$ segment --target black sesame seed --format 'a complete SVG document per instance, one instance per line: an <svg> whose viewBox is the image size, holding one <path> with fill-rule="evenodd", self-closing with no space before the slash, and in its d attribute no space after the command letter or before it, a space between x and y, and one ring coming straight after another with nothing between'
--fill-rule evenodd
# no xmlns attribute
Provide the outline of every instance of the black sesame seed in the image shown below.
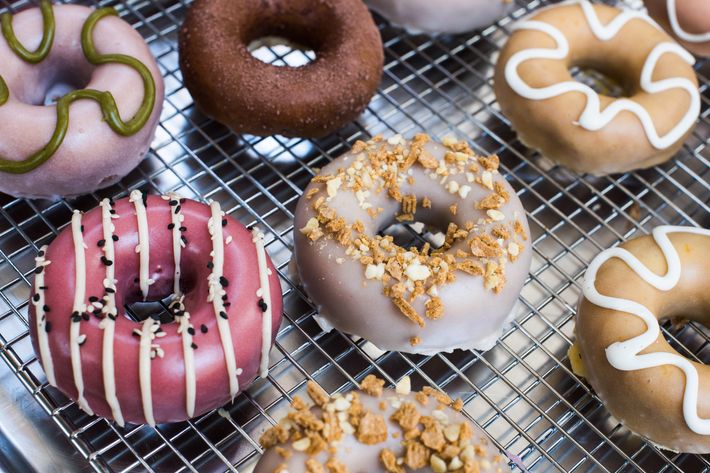
<svg viewBox="0 0 710 473"><path fill-rule="evenodd" d="M181 205L177 205L175 208L174 213L177 214L181 211Z"/></svg>
<svg viewBox="0 0 710 473"><path fill-rule="evenodd" d="M48 286L41 286L37 289L42 290L47 290L48 288Z"/></svg>
<svg viewBox="0 0 710 473"><path fill-rule="evenodd" d="M219 280L220 283L222 287L226 287L230 284L229 283L228 279L223 276L221 276Z"/></svg>
<svg viewBox="0 0 710 473"><path fill-rule="evenodd" d="M116 292L115 291L114 289L109 287L105 287L104 289L106 293L112 294Z"/></svg>
<svg viewBox="0 0 710 473"><path fill-rule="evenodd" d="M84 225L81 225L80 228L81 233L85 232L84 231Z"/></svg>
<svg viewBox="0 0 710 473"><path fill-rule="evenodd" d="M199 347L193 342L191 345L192 349L196 349Z"/></svg>
<svg viewBox="0 0 710 473"><path fill-rule="evenodd" d="M110 206L114 206L115 204L115 202L113 198L111 198L113 197L109 198L109 204Z"/></svg>
<svg viewBox="0 0 710 473"><path fill-rule="evenodd" d="M109 210L110 214L114 215L116 214L116 210L115 209L111 209Z"/></svg>
<svg viewBox="0 0 710 473"><path fill-rule="evenodd" d="M78 312L74 312L71 317L72 322L77 323L81 322L82 318L82 317Z"/></svg>
<svg viewBox="0 0 710 473"><path fill-rule="evenodd" d="M223 301L224 301L228 300L228 296L226 294L221 297Z"/></svg>
<svg viewBox="0 0 710 473"><path fill-rule="evenodd" d="M186 198L180 198L179 200L181 204L185 203L186 202Z"/></svg>
<svg viewBox="0 0 710 473"><path fill-rule="evenodd" d="M230 302L226 302L222 304L224 305L223 306L226 308L231 306L231 303Z"/></svg>
<svg viewBox="0 0 710 473"><path fill-rule="evenodd" d="M167 228L169 229L167 230L173 230L175 226L175 223L172 223L168 224Z"/></svg>
<svg viewBox="0 0 710 473"><path fill-rule="evenodd" d="M183 235L181 235L181 239L187 246L188 242L187 238Z"/></svg>
<svg viewBox="0 0 710 473"><path fill-rule="evenodd" d="M50 321L47 321L45 324L45 332L49 333L51 330L52 326Z"/></svg>
<svg viewBox="0 0 710 473"><path fill-rule="evenodd" d="M92 313L95 317L100 318L101 313L101 309L97 309L99 308L92 310Z"/></svg>
<svg viewBox="0 0 710 473"><path fill-rule="evenodd" d="M200 329L202 333L206 333L208 332L208 328L205 324L201 324Z"/></svg>
<svg viewBox="0 0 710 473"><path fill-rule="evenodd" d="M194 336L195 334L195 332L194 328L190 327L188 327L187 331L190 335Z"/></svg>
<svg viewBox="0 0 710 473"><path fill-rule="evenodd" d="M109 266L113 265L113 262L107 258L105 257L107 256L101 256L101 260L102 262L105 266Z"/></svg>
<svg viewBox="0 0 710 473"><path fill-rule="evenodd" d="M137 332L133 331L132 334L132 336L140 338L141 336L141 334Z"/></svg>
<svg viewBox="0 0 710 473"><path fill-rule="evenodd" d="M50 312L51 310L49 306L45 304L43 307L43 311L46 312Z"/></svg>
<svg viewBox="0 0 710 473"><path fill-rule="evenodd" d="M264 298L260 298L258 302L258 306L259 306L262 312L266 312L268 308L268 306L264 300L262 299Z"/></svg>
<svg viewBox="0 0 710 473"><path fill-rule="evenodd" d="M85 321L89 321L90 319L90 317L88 313L84 313L83 312L82 317Z"/></svg>
<svg viewBox="0 0 710 473"><path fill-rule="evenodd" d="M40 257L40 258L45 256L45 251L41 250L38 253L38 257Z"/></svg>
<svg viewBox="0 0 710 473"><path fill-rule="evenodd" d="M37 275L41 274L44 268L43 266L39 266L35 268L34 273Z"/></svg>
<svg viewBox="0 0 710 473"><path fill-rule="evenodd" d="M86 338L84 337L78 344L81 346L82 345L86 342Z"/></svg>
<svg viewBox="0 0 710 473"><path fill-rule="evenodd" d="M219 315L224 319L228 319L228 314L224 311L220 311Z"/></svg>
<svg viewBox="0 0 710 473"><path fill-rule="evenodd" d="M40 294L38 293L37 293L33 295L33 300L34 302L38 302L40 298Z"/></svg>
<svg viewBox="0 0 710 473"><path fill-rule="evenodd" d="M98 247L104 247L106 242L104 239L102 239L98 241L97 244Z"/></svg>
<svg viewBox="0 0 710 473"><path fill-rule="evenodd" d="M227 226L228 222L227 219L223 219L222 221L222 225L223 227Z"/></svg>
<svg viewBox="0 0 710 473"><path fill-rule="evenodd" d="M119 241L119 236L117 235L112 235L112 240L115 242Z"/></svg>
<svg viewBox="0 0 710 473"><path fill-rule="evenodd" d="M99 298L95 296L90 296L88 299L88 301L92 303L94 302L98 302L99 300Z"/></svg>
<svg viewBox="0 0 710 473"><path fill-rule="evenodd" d="M111 320L115 321L116 319L116 315L111 313L109 313L108 316Z"/></svg>
<svg viewBox="0 0 710 473"><path fill-rule="evenodd" d="M185 232L187 231L187 227L183 226L182 225L179 229L180 232Z"/></svg>
<svg viewBox="0 0 710 473"><path fill-rule="evenodd" d="M254 227L250 225L251 226L247 226L246 229L251 232L252 231Z"/></svg>
<svg viewBox="0 0 710 473"><path fill-rule="evenodd" d="M178 201L173 199L174 200L170 200L169 203L170 206L176 206L178 205Z"/></svg>

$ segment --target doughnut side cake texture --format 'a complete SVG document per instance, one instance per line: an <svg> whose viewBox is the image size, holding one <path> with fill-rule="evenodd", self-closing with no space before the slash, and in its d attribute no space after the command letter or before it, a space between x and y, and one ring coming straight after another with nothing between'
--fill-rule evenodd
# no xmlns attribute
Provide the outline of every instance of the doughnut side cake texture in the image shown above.
<svg viewBox="0 0 710 473"><path fill-rule="evenodd" d="M420 353L434 353L456 349L488 349L493 345L510 315L529 270L532 253L525 212L515 192L499 173L497 156L477 156L466 143L450 139L441 144L431 141L427 135L417 135L411 142L399 136L356 143L352 150L323 168L306 189L297 206L295 217L295 259L298 274L306 292L317 305L322 324L368 340L381 349ZM401 248L391 238L377 234L393 223L418 221L442 230L446 235L442 248Z"/></svg>
<svg viewBox="0 0 710 473"><path fill-rule="evenodd" d="M75 210L70 226L38 254L29 317L31 340L49 382L75 401L85 412L113 419L121 426L127 422L154 424L185 420L223 405L248 386L257 374L265 376L268 370L268 354L281 320L281 289L277 273L265 251L261 232L249 230L222 212L217 201L208 205L174 196L147 196L135 190L128 199L102 201L100 206L83 215ZM169 319L155 314L143 320L130 319L123 307L139 301L158 301L171 295Z"/></svg>
<svg viewBox="0 0 710 473"><path fill-rule="evenodd" d="M5 19L12 26L0 38L0 62L3 66L0 78L0 191L14 196L52 198L83 194L115 183L135 167L147 152L159 120L164 92L162 76L148 47L140 35L109 8L95 10L77 5L53 5L45 1L40 8L30 8ZM51 103L54 97L46 97L60 83L76 89L58 97L56 103Z"/></svg>
<svg viewBox="0 0 710 473"><path fill-rule="evenodd" d="M266 451L254 469L255 473L364 473L385 472L392 473L423 472L488 473L510 471L505 457L500 454L484 432L469 421L462 413L463 404L434 389L426 388L419 392L411 392L409 378L403 378L394 389L383 389L384 382L370 374L362 383L361 389L330 397L311 380L308 384L309 402L295 397L289 413L274 426L262 435L260 441Z"/></svg>
<svg viewBox="0 0 710 473"><path fill-rule="evenodd" d="M197 0L190 8L179 35L180 66L185 83L200 110L239 133L262 135L276 134L301 137L321 137L336 130L359 116L376 91L382 73L384 56L380 34L368 10L360 0L269 0L258 2L247 0ZM307 64L299 67L279 67L262 62L251 54L248 48L253 41L273 36L283 38L313 50L317 58Z"/></svg>
<svg viewBox="0 0 710 473"><path fill-rule="evenodd" d="M710 452L710 366L683 356L668 343L661 331L659 321L665 319L693 320L706 325L710 322L710 230L690 227L661 226L654 229L652 235L639 237L603 252L592 261L585 275L584 294L579 306L576 327L576 347L571 356L577 356L576 370L588 380L610 412L628 428L659 446L672 451L705 454Z"/></svg>

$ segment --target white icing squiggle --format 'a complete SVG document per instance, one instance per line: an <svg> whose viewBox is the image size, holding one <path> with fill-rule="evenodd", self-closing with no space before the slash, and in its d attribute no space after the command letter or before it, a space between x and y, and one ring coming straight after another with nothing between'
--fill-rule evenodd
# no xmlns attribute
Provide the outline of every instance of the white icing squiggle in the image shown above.
<svg viewBox="0 0 710 473"><path fill-rule="evenodd" d="M33 303L35 307L36 329L37 333L42 365L50 385L56 386L56 381L53 364L53 360L49 344L47 332L47 324L45 306L45 274L46 268L51 262L46 259L47 245L40 248L40 256L35 258L37 268L42 268L40 272L35 275L34 285L35 299Z"/></svg>
<svg viewBox="0 0 710 473"><path fill-rule="evenodd" d="M143 199L143 194L137 190L133 190L130 195L129 200L134 204L135 208L138 227L138 246L136 250L139 254L140 259L139 280L140 287L144 300L146 300L149 292L149 287L152 282L149 277L149 258L150 254L149 243L149 229L147 219L147 214Z"/></svg>
<svg viewBox="0 0 710 473"><path fill-rule="evenodd" d="M224 352L228 375L231 398L235 397L239 390L236 362L229 323L227 319L223 317L226 313L222 297L227 292L223 289L224 245L223 234L221 222L223 217L223 213L218 202L214 201L210 203L211 217L208 222L208 229L211 236L213 248L212 255L212 271L208 278L209 284L209 292L207 301L212 303L217 322L220 338Z"/></svg>
<svg viewBox="0 0 710 473"><path fill-rule="evenodd" d="M630 111L639 119L652 146L657 149L665 149L677 142L693 126L700 111L701 103L698 89L691 81L679 77L653 81L652 76L658 62L665 53L675 54L691 65L695 62L693 56L677 44L666 42L657 44L647 58L642 69L640 81L641 88L647 93L652 94L678 88L686 91L690 98L690 104L687 112L677 124L663 136L659 136L649 112L637 102L624 98L616 99L602 111L600 97L593 89L586 85L575 81L567 81L540 88L531 87L519 76L518 67L525 61L537 59L564 60L569 54L569 42L559 29L545 22L530 20L519 22L513 26L511 30L533 30L542 32L553 38L557 45L555 49L536 48L519 51L511 57L505 67L505 77L509 85L518 95L531 100L543 100L552 98L571 92L582 92L587 98L587 103L578 120L580 126L590 131L597 131L606 126L622 111ZM602 25L595 12L594 7L585 0L571 2L581 5L591 30L602 42L614 37L631 19L642 19L655 26L648 17L637 12L623 11L606 26Z"/></svg>
<svg viewBox="0 0 710 473"><path fill-rule="evenodd" d="M139 381L144 415L147 424L154 426L156 424L153 411L152 392L152 381L151 360L156 356L162 357L162 351L159 346L152 343L156 337L156 333L160 328L160 322L149 318L142 322L141 330L134 333L140 333L139 356Z"/></svg>
<svg viewBox="0 0 710 473"><path fill-rule="evenodd" d="M671 27L674 33L681 39L687 42L698 43L710 41L710 31L700 34L694 34L686 32L680 25L677 14L676 0L667 0L667 11Z"/></svg>
<svg viewBox="0 0 710 473"><path fill-rule="evenodd" d="M668 365L676 366L684 372L686 381L683 399L683 412L686 423L691 430L700 435L710 435L710 419L699 418L697 406L699 390L699 378L697 370L691 361L678 354L662 352L638 354L654 343L660 335L660 327L656 316L643 304L630 300L602 295L597 290L595 286L597 274L602 265L612 258L618 258L625 262L640 278L660 291L669 291L677 285L681 275L681 267L680 256L668 237L668 233L690 233L710 237L710 230L690 227L668 226L661 226L653 229L653 237L663 254L667 265L667 273L662 276L655 274L630 252L622 248L611 248L600 253L590 264L585 274L583 285L584 297L594 304L604 308L636 315L645 322L647 329L645 333L627 340L613 343L606 350L607 359L614 368L624 371L631 371Z"/></svg>
<svg viewBox="0 0 710 473"><path fill-rule="evenodd" d="M189 418L194 416L196 400L196 377L194 361L193 344L193 338L190 330L194 331L194 327L190 322L190 313L184 312L179 318L179 322L178 333L181 334L184 359L186 391L186 411ZM180 310L184 310L184 306L181 299L177 302Z"/></svg>
<svg viewBox="0 0 710 473"><path fill-rule="evenodd" d="M79 341L80 335L81 315L86 312L85 298L86 288L86 275L85 252L86 246L84 242L82 230L82 215L80 211L74 210L71 222L71 228L75 254L75 289L73 307L72 309L73 313L70 324L70 355L73 375L77 392L77 403L81 409L93 416L93 412L84 396L84 386L81 361L80 345ZM75 322L74 317L78 314L79 320Z"/></svg>
<svg viewBox="0 0 710 473"><path fill-rule="evenodd" d="M269 278L270 272L267 264L264 243L264 234L253 228L252 231L252 239L256 248L259 272L260 286L261 294L266 305L266 309L262 314L262 343L260 367L260 376L265 379L268 374L269 362L269 354L271 346L272 318L272 305Z"/></svg>

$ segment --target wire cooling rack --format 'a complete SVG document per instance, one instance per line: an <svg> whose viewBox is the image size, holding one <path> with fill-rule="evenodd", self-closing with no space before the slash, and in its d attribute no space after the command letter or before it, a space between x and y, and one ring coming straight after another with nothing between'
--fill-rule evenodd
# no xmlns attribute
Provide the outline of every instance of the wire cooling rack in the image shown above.
<svg viewBox="0 0 710 473"><path fill-rule="evenodd" d="M392 381L409 374L415 386L432 385L464 399L467 414L487 431L498 446L531 471L710 471L710 457L667 452L637 437L613 419L586 383L572 373L566 353L573 338L575 307L585 266L599 251L660 224L689 224L709 227L710 61L697 62L704 108L698 126L676 159L650 170L602 178L582 177L553 165L521 145L497 106L492 89L492 71L497 52L509 35L511 22L548 2L517 0L514 13L480 33L447 37L412 36L376 17L384 40L387 61L381 87L360 120L321 140L241 136L198 113L182 82L176 46L176 34L190 1L136 1L99 3L112 6L145 37L156 57L166 81L166 97L161 123L147 159L117 186L77 199L54 202L22 200L0 196L0 356L96 471L250 471L261 452L257 440L261 432L284 412L292 396L303 391L306 381L313 378L329 392L344 391L371 372ZM47 384L28 337L27 304L34 256L38 246L50 242L69 221L72 209L89 210L104 196L124 196L135 187L154 193L173 191L198 200L217 199L228 212L246 224L256 224L266 230L268 249L283 281L286 317L271 355L271 372L228 406L188 422L167 425L118 427L109 421L88 416ZM409 135L423 131L439 138L449 134L468 138L478 152L499 154L503 171L520 196L528 212L534 244L534 262L520 298L516 320L493 349L485 353L459 352L428 357L376 352L340 333L323 334L313 320L314 309L287 273L292 247L293 213L297 199L314 172L357 140L379 133ZM665 336L686 356L706 362L710 360L710 331L692 322L682 327L663 326ZM256 52L265 62L297 65L307 60L303 52L281 47L262 48ZM28 2L0 2L0 10L21 8ZM639 0L627 0L626 6L641 8Z"/></svg>

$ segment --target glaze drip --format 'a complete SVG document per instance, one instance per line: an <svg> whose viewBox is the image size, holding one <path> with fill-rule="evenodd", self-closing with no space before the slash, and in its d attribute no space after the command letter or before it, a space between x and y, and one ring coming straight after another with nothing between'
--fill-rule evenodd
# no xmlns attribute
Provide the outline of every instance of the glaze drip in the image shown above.
<svg viewBox="0 0 710 473"><path fill-rule="evenodd" d="M550 60L564 60L570 53L568 41L560 30L545 22L531 20L518 22L511 30L530 30L539 31L551 37L557 45L554 49L536 48L519 51L511 57L505 67L505 78L509 85L518 95L531 100L543 100L552 98L571 92L582 92L587 98L586 105L576 124L590 131L597 131L605 127L619 114L624 111L632 112L640 121L651 145L657 149L666 149L683 137L694 124L701 105L699 92L692 82L684 78L671 78L654 81L653 74L659 60L665 54L675 54L691 65L695 63L693 56L677 44L668 42L660 43L650 52L643 66L640 81L641 88L647 93L652 94L674 89L682 89L688 93L690 100L688 111L675 126L663 136L659 135L652 118L648 111L641 104L629 99L616 99L602 111L600 98L596 91L584 84L574 81L563 82L540 88L532 87L519 75L518 68L524 62L537 59ZM602 25L592 5L587 0L576 0L568 3L579 4L583 11L590 29L599 40L606 41L616 36L627 23L635 19L645 21L657 27L650 19L641 13L630 11L623 11L607 25Z"/></svg>
<svg viewBox="0 0 710 473"><path fill-rule="evenodd" d="M149 259L150 255L149 236L149 230L145 203L143 199L143 193L137 190L131 192L129 200L134 204L135 208L138 227L138 244L136 251L140 257L139 282L144 301L148 298L149 287L153 282L149 276Z"/></svg>
<svg viewBox="0 0 710 473"><path fill-rule="evenodd" d="M47 245L40 248L39 254L35 259L37 269L34 284L34 291L35 295L32 303L34 304L36 312L36 327L42 365L50 385L56 386L56 380L54 370L52 357L47 334L51 326L47 326L45 303L45 269L51 262L46 259Z"/></svg>
<svg viewBox="0 0 710 473"><path fill-rule="evenodd" d="M260 307L262 311L262 344L260 368L260 376L265 379L268 374L269 362L269 353L271 346L272 318L272 305L269 278L271 272L267 265L266 256L264 245L264 234L254 228L252 231L252 239L256 249L259 272L261 302Z"/></svg>
<svg viewBox="0 0 710 473"><path fill-rule="evenodd" d="M653 237L662 252L668 268L666 274L662 276L655 274L630 252L622 248L611 248L600 253L590 264L585 274L583 286L584 297L597 306L616 311L632 314L643 320L646 325L646 331L642 334L627 340L613 343L606 350L606 358L614 368L624 371L631 371L668 365L676 366L683 371L686 379L683 397L683 414L688 427L698 435L710 435L710 419L701 419L698 414L699 375L696 368L690 360L677 354L662 352L639 354L655 343L661 333L658 319L647 307L636 301L603 295L598 292L595 285L598 272L604 263L613 258L621 259L625 263L644 281L661 291L670 291L678 284L681 274L680 256L668 237L668 233L690 233L710 237L710 230L690 227L670 226L660 226L653 229Z"/></svg>

